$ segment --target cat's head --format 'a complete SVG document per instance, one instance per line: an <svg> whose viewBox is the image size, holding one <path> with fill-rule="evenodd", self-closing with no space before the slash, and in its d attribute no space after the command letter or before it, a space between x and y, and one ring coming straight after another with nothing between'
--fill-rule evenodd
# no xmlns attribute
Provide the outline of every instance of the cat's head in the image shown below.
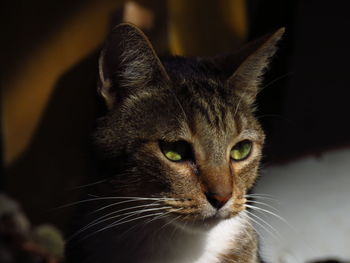
<svg viewBox="0 0 350 263"><path fill-rule="evenodd" d="M235 54L210 58L191 58L173 57L160 61L144 34L134 26L127 24L121 24L114 29L106 43L100 58L100 93L105 100L109 112L101 121L96 134L97 144L108 160L110 182L114 187L114 195L147 198L161 202L172 215L182 215L178 220L189 220L233 217L245 208L245 194L253 185L256 179L264 140L264 133L254 115L254 102L263 73L276 50L276 44L283 34L284 29L251 43Z"/></svg>

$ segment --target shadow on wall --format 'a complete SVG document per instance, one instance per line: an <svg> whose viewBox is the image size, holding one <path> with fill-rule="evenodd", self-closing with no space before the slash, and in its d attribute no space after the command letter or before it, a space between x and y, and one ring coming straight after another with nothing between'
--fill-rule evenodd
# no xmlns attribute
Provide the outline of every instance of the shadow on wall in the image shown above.
<svg viewBox="0 0 350 263"><path fill-rule="evenodd" d="M88 54L97 51L98 46L102 44L109 27L110 14L122 4L123 0L53 1L47 2L39 0L34 1L6 2L1 9L8 41L1 42L6 68L0 73L4 75L3 110L4 155L6 176L1 178L6 192L19 201L33 223L51 222L60 226L65 225L69 211L63 210L54 215L49 210L70 200L69 195L75 200L79 193L65 191L70 187L79 185L88 178L93 169L89 151L90 136L95 117L96 103L97 54Z"/></svg>
<svg viewBox="0 0 350 263"><path fill-rule="evenodd" d="M26 212L30 215L31 221L35 224L43 222L53 222L59 225L63 225L67 219L65 212L70 211L65 209L54 214L50 212L53 208L68 202L67 196L76 197L78 193L67 190L78 185L82 185L94 171L94 163L90 155L91 135L95 120L97 103L96 96L97 70L97 62L98 54L95 52L61 77L55 88L43 117L27 151L7 170L7 191L17 198Z"/></svg>

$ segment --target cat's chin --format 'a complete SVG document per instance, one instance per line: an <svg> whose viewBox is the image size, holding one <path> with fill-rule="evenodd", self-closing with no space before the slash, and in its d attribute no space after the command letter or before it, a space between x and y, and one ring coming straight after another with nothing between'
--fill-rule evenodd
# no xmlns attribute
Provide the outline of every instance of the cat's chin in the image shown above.
<svg viewBox="0 0 350 263"><path fill-rule="evenodd" d="M175 220L171 222L172 225L186 232L195 233L205 233L207 232L216 226L220 223L227 220L234 218L236 216L230 216L226 214L224 214L216 213L216 214L203 218L197 219Z"/></svg>

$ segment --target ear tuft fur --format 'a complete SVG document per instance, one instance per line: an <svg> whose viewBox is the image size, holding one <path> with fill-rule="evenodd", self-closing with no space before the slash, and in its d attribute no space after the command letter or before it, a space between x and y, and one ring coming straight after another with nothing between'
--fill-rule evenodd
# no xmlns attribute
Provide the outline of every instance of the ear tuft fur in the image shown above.
<svg viewBox="0 0 350 263"><path fill-rule="evenodd" d="M161 81L168 78L165 70L147 38L140 29L131 24L124 23L115 27L109 36L100 56L99 63L100 91L101 96L104 98L109 109L115 105L115 101L127 94L133 94L139 89L144 87L154 81Z"/></svg>
<svg viewBox="0 0 350 263"><path fill-rule="evenodd" d="M229 78L228 83L229 88L232 88L235 94L241 97L249 104L254 103L256 96L258 92L258 88L262 80L262 77L268 67L271 58L275 53L277 49L276 45L283 35L285 31L285 28L281 28L271 35L267 35L253 42L250 43L242 50L246 52L252 52L248 55L243 55L245 58L231 77Z"/></svg>

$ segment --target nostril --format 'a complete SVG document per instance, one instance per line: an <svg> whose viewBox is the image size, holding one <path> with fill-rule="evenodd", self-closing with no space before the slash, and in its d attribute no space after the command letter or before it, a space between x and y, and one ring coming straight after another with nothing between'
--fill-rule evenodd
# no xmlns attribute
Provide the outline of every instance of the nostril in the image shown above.
<svg viewBox="0 0 350 263"><path fill-rule="evenodd" d="M226 195L221 195L209 193L207 193L205 194L208 201L214 208L219 209L224 206L229 199L230 199L232 194L231 193Z"/></svg>

